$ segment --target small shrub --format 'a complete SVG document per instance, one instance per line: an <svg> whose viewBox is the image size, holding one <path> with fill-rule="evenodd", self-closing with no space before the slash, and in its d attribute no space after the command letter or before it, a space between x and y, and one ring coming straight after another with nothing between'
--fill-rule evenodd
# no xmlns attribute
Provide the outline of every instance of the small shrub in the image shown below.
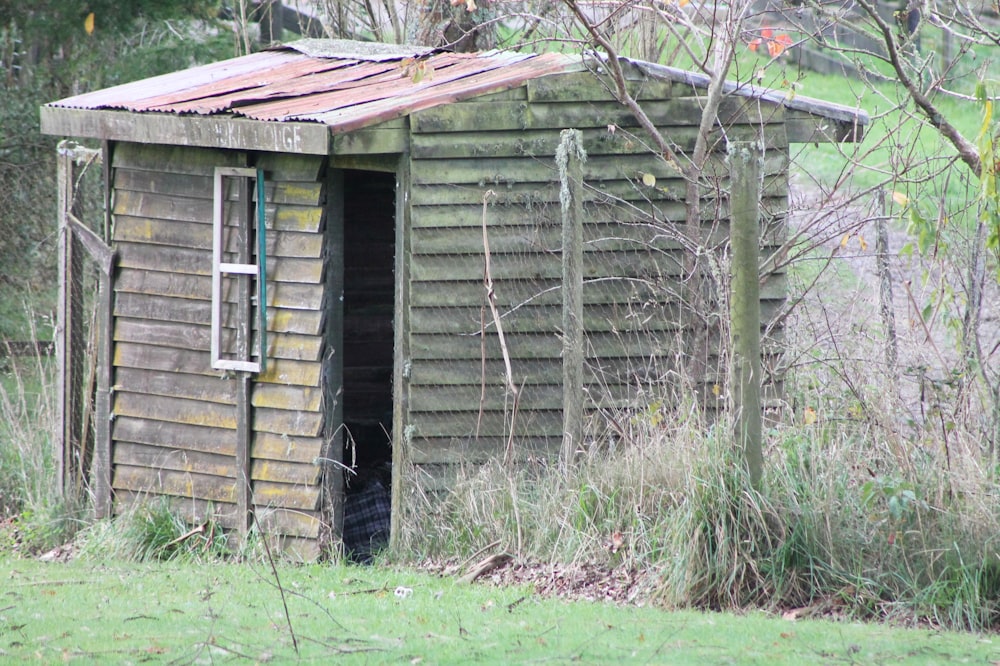
<svg viewBox="0 0 1000 666"><path fill-rule="evenodd" d="M137 503L121 514L111 519L96 522L82 530L77 540L80 556L94 558L109 558L140 562L228 557L232 555L226 535L220 527L209 519L194 528L175 512L166 498L146 503Z"/></svg>

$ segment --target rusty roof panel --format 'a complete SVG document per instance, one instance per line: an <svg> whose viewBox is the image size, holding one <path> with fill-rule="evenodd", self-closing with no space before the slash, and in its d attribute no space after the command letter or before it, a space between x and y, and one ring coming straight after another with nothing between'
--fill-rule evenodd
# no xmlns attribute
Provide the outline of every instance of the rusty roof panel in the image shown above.
<svg viewBox="0 0 1000 666"><path fill-rule="evenodd" d="M458 58L453 54L442 54L428 60L423 71L423 78L416 82L415 73L401 68L397 65L390 66L382 75L372 78L371 85L346 88L306 97L296 97L235 109L238 114L259 120L309 120L325 122L323 115L330 112L385 100L392 106L398 107L402 115L408 112L406 99L420 91L434 89L456 80L464 80L470 84L503 64L501 63L486 63L468 58Z"/></svg>
<svg viewBox="0 0 1000 666"><path fill-rule="evenodd" d="M262 100L308 97L347 85L358 80L365 80L380 73L386 68L383 63L360 63L354 60L327 60L326 63L336 63L338 67L330 67L307 76L281 79L255 88L233 89L216 96L164 104L154 110L178 113L195 113L208 114Z"/></svg>
<svg viewBox="0 0 1000 666"><path fill-rule="evenodd" d="M125 109L130 111L205 115L230 113L261 121L310 121L329 125L333 131L343 132L399 117L410 112L524 84L528 79L573 68L573 58L557 54L520 54L497 51L477 54L431 53L417 60L401 55L410 51L380 52L368 57L362 49L352 49L349 57L321 56L291 48L254 54L54 102L51 106L93 109ZM331 47L341 48L341 42L331 42Z"/></svg>
<svg viewBox="0 0 1000 666"><path fill-rule="evenodd" d="M214 81L222 81L251 72L262 71L301 58L300 54L292 52L269 51L227 60L159 76L149 78L68 98L52 103L52 106L93 109L107 108L118 109L130 109L141 101L147 98L187 89Z"/></svg>
<svg viewBox="0 0 1000 666"><path fill-rule="evenodd" d="M477 96L509 89L523 84L531 79L564 71L567 67L567 59L556 54L547 54L554 57L539 56L521 63L516 67L499 67L492 71L480 72L474 76L453 79L434 86L413 89L395 96L311 115L289 116L287 120L315 120L330 126L333 132L339 133L351 131L430 108Z"/></svg>
<svg viewBox="0 0 1000 666"><path fill-rule="evenodd" d="M210 81L200 85L186 87L182 90L168 93L145 99L132 106L135 111L156 110L178 112L185 112L184 103L195 101L209 102L210 106L200 113L210 113L227 108L226 100L232 96L251 91L256 91L269 86L293 83L302 79L331 70L349 69L351 65L357 64L357 60L318 60L306 58L299 58L267 69L251 71L219 81ZM213 105L210 100L218 100Z"/></svg>

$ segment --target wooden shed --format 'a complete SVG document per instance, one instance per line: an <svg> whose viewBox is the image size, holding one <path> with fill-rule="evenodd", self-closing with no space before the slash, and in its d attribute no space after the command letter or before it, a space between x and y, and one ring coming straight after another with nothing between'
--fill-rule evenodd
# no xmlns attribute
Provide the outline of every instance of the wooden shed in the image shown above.
<svg viewBox="0 0 1000 666"><path fill-rule="evenodd" d="M54 102L40 109L44 133L101 140L106 168L108 317L107 361L99 368L93 491L105 511L118 510L143 497L166 496L193 521L209 516L242 533L252 526L251 516L302 558L315 558L336 542L342 518L343 467L376 465L391 455L393 530L401 526L411 494L441 488L457 465L502 455L511 460L557 453L563 443L562 246L559 167L554 159L561 129L579 129L585 146L583 374L585 414L649 407L644 387L667 376L685 342L678 284L686 254L675 228L684 223L685 182L671 165L655 155L628 109L615 101L601 61L560 54L457 54L417 48L307 39L291 45ZM790 143L857 140L867 117L858 110L732 86L722 102L720 138L759 139L765 144L762 253L784 241ZM705 82L689 72L628 60L627 75L648 116L681 152L692 149L700 119ZM724 141L719 140L707 171L718 171L715 187L703 187L705 236L724 240L726 224ZM784 276L778 271L762 282L762 317L768 319L785 298ZM65 234L87 234L73 219Z"/></svg>

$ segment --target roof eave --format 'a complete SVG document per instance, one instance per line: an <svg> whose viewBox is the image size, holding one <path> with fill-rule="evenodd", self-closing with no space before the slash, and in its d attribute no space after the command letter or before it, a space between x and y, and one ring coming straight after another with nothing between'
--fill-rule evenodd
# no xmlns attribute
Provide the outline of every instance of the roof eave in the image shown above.
<svg viewBox="0 0 1000 666"><path fill-rule="evenodd" d="M724 93L751 98L783 107L788 111L788 141L792 143L858 142L864 137L864 127L870 123L869 115L862 109L802 96L788 95L782 91L762 87L751 84L743 84L727 81L724 85ZM631 63L647 75L689 85L695 88L706 89L711 81L706 75L663 65L630 59Z"/></svg>
<svg viewBox="0 0 1000 666"><path fill-rule="evenodd" d="M66 108L48 105L40 107L41 133L50 135L152 144L163 144L243 150L253 150L321 155L329 154L331 139L329 128L318 123L300 122L273 122L253 120L225 115L199 116L153 113L138 114L125 111Z"/></svg>

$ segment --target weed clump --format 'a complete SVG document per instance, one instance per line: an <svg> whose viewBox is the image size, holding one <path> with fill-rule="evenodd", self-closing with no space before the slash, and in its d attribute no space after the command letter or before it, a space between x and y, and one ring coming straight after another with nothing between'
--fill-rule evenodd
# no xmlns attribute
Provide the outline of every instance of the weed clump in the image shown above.
<svg viewBox="0 0 1000 666"><path fill-rule="evenodd" d="M757 492L732 454L726 423L707 424L693 419L670 427L638 427L631 442L595 447L566 469L534 460L506 466L493 462L462 468L450 492L414 496L401 548L422 559L472 555L498 541L507 552L528 561L593 564L631 571L643 578L646 597L665 606L716 609L762 608L805 616L849 617L979 630L996 626L1000 616L1000 517L989 502L998 490L994 471L974 465L948 473L940 457L914 446L881 446L850 428L776 425L770 429L763 486ZM909 462L900 467L901 451Z"/></svg>

